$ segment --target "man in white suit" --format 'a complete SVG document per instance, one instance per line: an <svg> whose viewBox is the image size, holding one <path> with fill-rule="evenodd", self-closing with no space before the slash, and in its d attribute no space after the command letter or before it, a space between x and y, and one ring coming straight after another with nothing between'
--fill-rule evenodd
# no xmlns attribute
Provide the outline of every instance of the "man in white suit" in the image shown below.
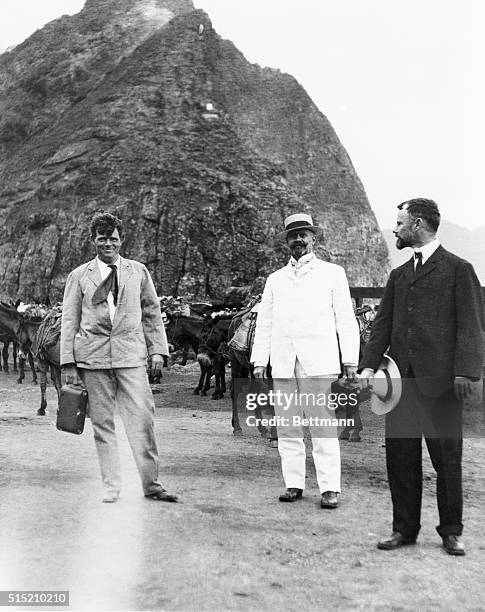
<svg viewBox="0 0 485 612"><path fill-rule="evenodd" d="M352 305L350 293L344 269L340 266L318 259L313 252L318 228L307 213L292 214L284 220L285 229L281 236L285 238L291 254L289 264L268 276L259 308L251 360L256 378L265 378L267 363L271 365L275 388L281 392L279 397L294 398L291 407L286 399L274 403L278 425L278 443L286 492L278 498L284 502L292 502L301 498L305 485L305 471L306 455L302 429L293 418L304 411L306 417L330 418L335 416L326 403L298 402L298 398L309 397L329 398L331 382L338 377L343 363L344 375L349 379L355 379L359 353L359 332ZM310 426L313 448L313 455L323 508L337 508L340 490L340 451L336 427L318 427L319 420L315 426ZM291 416L291 423L283 424Z"/></svg>

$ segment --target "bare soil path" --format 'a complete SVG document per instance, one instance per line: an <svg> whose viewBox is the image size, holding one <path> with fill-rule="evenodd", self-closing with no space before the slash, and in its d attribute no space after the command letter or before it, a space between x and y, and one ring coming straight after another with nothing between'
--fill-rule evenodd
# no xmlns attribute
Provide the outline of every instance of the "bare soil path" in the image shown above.
<svg viewBox="0 0 485 612"><path fill-rule="evenodd" d="M278 453L248 427L241 439L231 435L229 399L218 401L191 395L197 374L191 366L186 370L176 367L166 374L156 396L156 429L161 457L162 479L167 489L180 495L180 504L165 504L143 499L131 453L118 420L125 490L118 504L103 504L90 422L81 437L55 430L55 393L49 388L49 416L36 417L40 390L32 385L16 386L14 375L0 374L0 589L70 590L71 610L485 610L484 570L485 566L485 442L482 436L465 440L464 456L465 510L467 557L453 559L442 550L434 527L437 521L434 472L426 455L422 529L418 545L393 552L377 551L376 539L390 532L391 505L386 479L381 421L364 411L363 417L367 427L361 443L342 442L343 492L338 510L320 510L314 471L310 460L304 500L294 504L279 504L276 497L283 490Z"/></svg>

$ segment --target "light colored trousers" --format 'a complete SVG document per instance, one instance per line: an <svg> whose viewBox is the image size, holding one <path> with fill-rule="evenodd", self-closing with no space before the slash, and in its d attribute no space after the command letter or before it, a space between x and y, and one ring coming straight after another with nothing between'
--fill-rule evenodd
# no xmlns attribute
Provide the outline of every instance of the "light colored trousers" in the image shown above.
<svg viewBox="0 0 485 612"><path fill-rule="evenodd" d="M161 484L158 479L159 464L157 447L154 432L154 404L145 366L138 367L92 370L78 368L88 394L89 414L94 432L94 436L103 485L107 491L121 491L121 469L115 429L114 412L117 406L124 425L128 440L141 478L144 495L160 490Z"/></svg>
<svg viewBox="0 0 485 612"><path fill-rule="evenodd" d="M335 419L335 412L315 403L302 406L294 402L285 410L285 402L280 404L275 400L275 416L289 418L291 424L287 427L278 427L278 448L281 459L283 476L287 488L294 488L305 489L306 453L302 427L292 427L292 415L306 416L306 418L317 417L324 419ZM328 491L341 492L341 473L340 450L337 428L326 425L322 427L309 427L312 438L312 452L319 489L321 493ZM331 383L338 378L334 374L308 377L304 371L298 359L296 359L294 372L295 378L281 379L274 375L274 391L278 390L290 397L291 393L297 392L301 398L305 394L323 394L328 395L331 391Z"/></svg>

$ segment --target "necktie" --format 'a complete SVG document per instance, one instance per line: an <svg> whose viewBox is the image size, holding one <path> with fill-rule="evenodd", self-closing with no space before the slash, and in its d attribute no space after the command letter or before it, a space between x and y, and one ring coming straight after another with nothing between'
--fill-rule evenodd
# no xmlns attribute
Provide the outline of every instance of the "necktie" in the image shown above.
<svg viewBox="0 0 485 612"><path fill-rule="evenodd" d="M423 265L422 260L422 252L417 251L414 255L415 259L415 274L418 274L421 269Z"/></svg>
<svg viewBox="0 0 485 612"><path fill-rule="evenodd" d="M115 306L117 305L118 292L118 288L117 267L115 264L109 264L108 267L111 268L111 272L109 274L96 289L93 295L92 302L94 304L99 304L107 300L108 295L110 291L112 292Z"/></svg>

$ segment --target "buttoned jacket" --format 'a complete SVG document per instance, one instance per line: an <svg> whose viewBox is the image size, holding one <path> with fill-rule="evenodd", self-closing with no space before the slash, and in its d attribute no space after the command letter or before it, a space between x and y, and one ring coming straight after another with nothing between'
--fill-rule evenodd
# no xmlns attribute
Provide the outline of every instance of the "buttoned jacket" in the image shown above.
<svg viewBox="0 0 485 612"><path fill-rule="evenodd" d="M391 272L372 330L370 338L365 348L360 367L377 368L384 352L389 348L389 355L396 361L402 376L406 376L411 367L422 392L430 397L437 397L453 385L454 376L478 378L482 375L484 348L484 311L480 284L471 264L439 246L415 275L413 258Z"/></svg>
<svg viewBox="0 0 485 612"><path fill-rule="evenodd" d="M146 365L147 355L159 354L168 355L168 346L157 295L150 275L146 267L141 263L120 257L119 288L117 305L113 321L110 319L108 305L106 301L96 305L92 303L93 294L102 281L96 258L75 269L68 277L64 293L61 336L61 364L74 363L80 367L90 369L105 369L134 367Z"/></svg>
<svg viewBox="0 0 485 612"><path fill-rule="evenodd" d="M270 361L274 378L292 378L297 356L306 374L310 376L336 374L341 371L341 362L357 364L359 351L359 333L344 269L340 266L323 261L315 257L302 267L297 277L291 263L271 274L267 280L258 312L251 362L255 365L266 365Z"/></svg>

